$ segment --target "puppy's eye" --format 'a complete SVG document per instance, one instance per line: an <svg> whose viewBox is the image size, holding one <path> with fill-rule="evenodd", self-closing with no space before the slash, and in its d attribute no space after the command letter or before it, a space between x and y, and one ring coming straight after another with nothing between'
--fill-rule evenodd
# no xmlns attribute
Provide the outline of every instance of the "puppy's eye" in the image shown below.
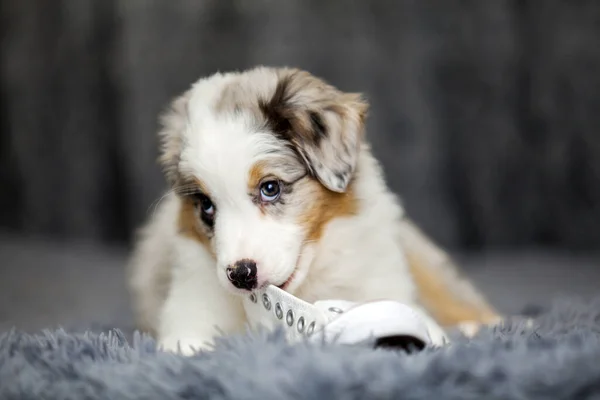
<svg viewBox="0 0 600 400"><path fill-rule="evenodd" d="M262 183L260 187L260 192L262 202L271 202L276 201L280 194L280 185L278 181L272 180L274 181L267 181Z"/></svg>
<svg viewBox="0 0 600 400"><path fill-rule="evenodd" d="M197 202L198 206L205 215L209 216L213 216L215 212L215 208L213 203L212 202L206 195L202 194L198 194L196 197Z"/></svg>

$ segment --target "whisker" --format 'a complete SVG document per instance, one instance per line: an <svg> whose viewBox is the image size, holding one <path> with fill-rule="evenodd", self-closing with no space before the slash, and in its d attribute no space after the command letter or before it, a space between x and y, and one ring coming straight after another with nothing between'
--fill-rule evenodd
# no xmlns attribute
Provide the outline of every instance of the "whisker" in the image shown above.
<svg viewBox="0 0 600 400"><path fill-rule="evenodd" d="M198 188L196 184L191 183L187 183L174 187L167 191L159 198L150 204L148 208L147 213L152 209L152 218L154 217L158 208L164 199L170 195L173 194L184 196L196 193L198 192Z"/></svg>
<svg viewBox="0 0 600 400"><path fill-rule="evenodd" d="M160 203L169 195L173 192L172 188L171 190L169 190L156 200L151 203L146 212L147 215L152 207L153 209L151 218L152 217L153 218Z"/></svg>
<svg viewBox="0 0 600 400"><path fill-rule="evenodd" d="M192 184L183 184L173 188L173 191L177 193L183 191L192 189L197 188L197 186Z"/></svg>
<svg viewBox="0 0 600 400"><path fill-rule="evenodd" d="M174 193L181 195L193 194L194 193L198 192L198 186L194 184L184 184L173 189Z"/></svg>
<svg viewBox="0 0 600 400"><path fill-rule="evenodd" d="M191 190L181 191L176 193L177 195L182 196L187 196L196 194L200 193L196 190L190 189Z"/></svg>

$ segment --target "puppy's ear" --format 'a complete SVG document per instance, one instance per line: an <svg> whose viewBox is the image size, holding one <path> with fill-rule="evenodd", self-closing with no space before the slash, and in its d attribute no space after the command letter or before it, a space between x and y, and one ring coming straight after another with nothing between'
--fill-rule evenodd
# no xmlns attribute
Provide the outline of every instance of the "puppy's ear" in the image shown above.
<svg viewBox="0 0 600 400"><path fill-rule="evenodd" d="M304 71L296 70L282 70L275 91L271 98L260 103L260 107L270 129L281 139L287 142L303 161L310 173L329 189L336 192L345 192L355 170L364 130L364 123L368 109L368 105L359 94L344 93Z"/></svg>
<svg viewBox="0 0 600 400"><path fill-rule="evenodd" d="M179 178L179 166L180 158L183 146L183 134L188 116L187 111L187 106L191 92L187 92L174 100L166 111L162 115L160 119L161 127L159 132L160 148L160 153L158 161L162 168L168 182L171 186L175 185Z"/></svg>

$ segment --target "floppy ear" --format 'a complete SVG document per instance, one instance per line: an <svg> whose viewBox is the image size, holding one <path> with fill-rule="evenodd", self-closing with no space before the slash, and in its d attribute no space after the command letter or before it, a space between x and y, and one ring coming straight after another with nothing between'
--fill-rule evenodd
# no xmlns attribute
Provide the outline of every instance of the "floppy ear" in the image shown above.
<svg viewBox="0 0 600 400"><path fill-rule="evenodd" d="M274 93L271 99L260 104L261 109L270 129L281 139L287 142L303 161L311 174L315 177L328 189L337 192L345 192L354 173L363 136L365 119L368 107L359 94L343 93L306 72L297 70L285 70L281 75Z"/></svg>
<svg viewBox="0 0 600 400"><path fill-rule="evenodd" d="M187 106L190 95L189 91L174 100L164 114L160 117L161 128L159 132L160 146L160 155L158 161L162 168L168 183L172 186L176 184L179 178L179 165L183 144L183 139L182 135L187 119Z"/></svg>

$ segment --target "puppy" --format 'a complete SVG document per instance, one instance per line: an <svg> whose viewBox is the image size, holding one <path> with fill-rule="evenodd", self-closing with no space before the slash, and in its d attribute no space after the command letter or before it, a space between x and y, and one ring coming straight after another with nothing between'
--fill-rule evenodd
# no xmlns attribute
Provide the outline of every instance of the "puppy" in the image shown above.
<svg viewBox="0 0 600 400"><path fill-rule="evenodd" d="M384 298L401 301L423 311L432 327L465 324L468 328L497 321L499 316L467 280L462 278L447 256L407 218L396 196L388 189L380 165L374 157L364 134L368 105L359 94L343 92L307 72L298 69L257 67L243 72L220 73L201 79L174 101L162 119L160 164L171 187L138 237L129 267L128 281L139 328L157 336L160 345L167 350L206 348L217 334L238 332L247 325L241 299L253 289L271 283L309 302L324 299L342 299L360 302ZM251 280L236 280L231 271L242 264L256 273Z"/></svg>

